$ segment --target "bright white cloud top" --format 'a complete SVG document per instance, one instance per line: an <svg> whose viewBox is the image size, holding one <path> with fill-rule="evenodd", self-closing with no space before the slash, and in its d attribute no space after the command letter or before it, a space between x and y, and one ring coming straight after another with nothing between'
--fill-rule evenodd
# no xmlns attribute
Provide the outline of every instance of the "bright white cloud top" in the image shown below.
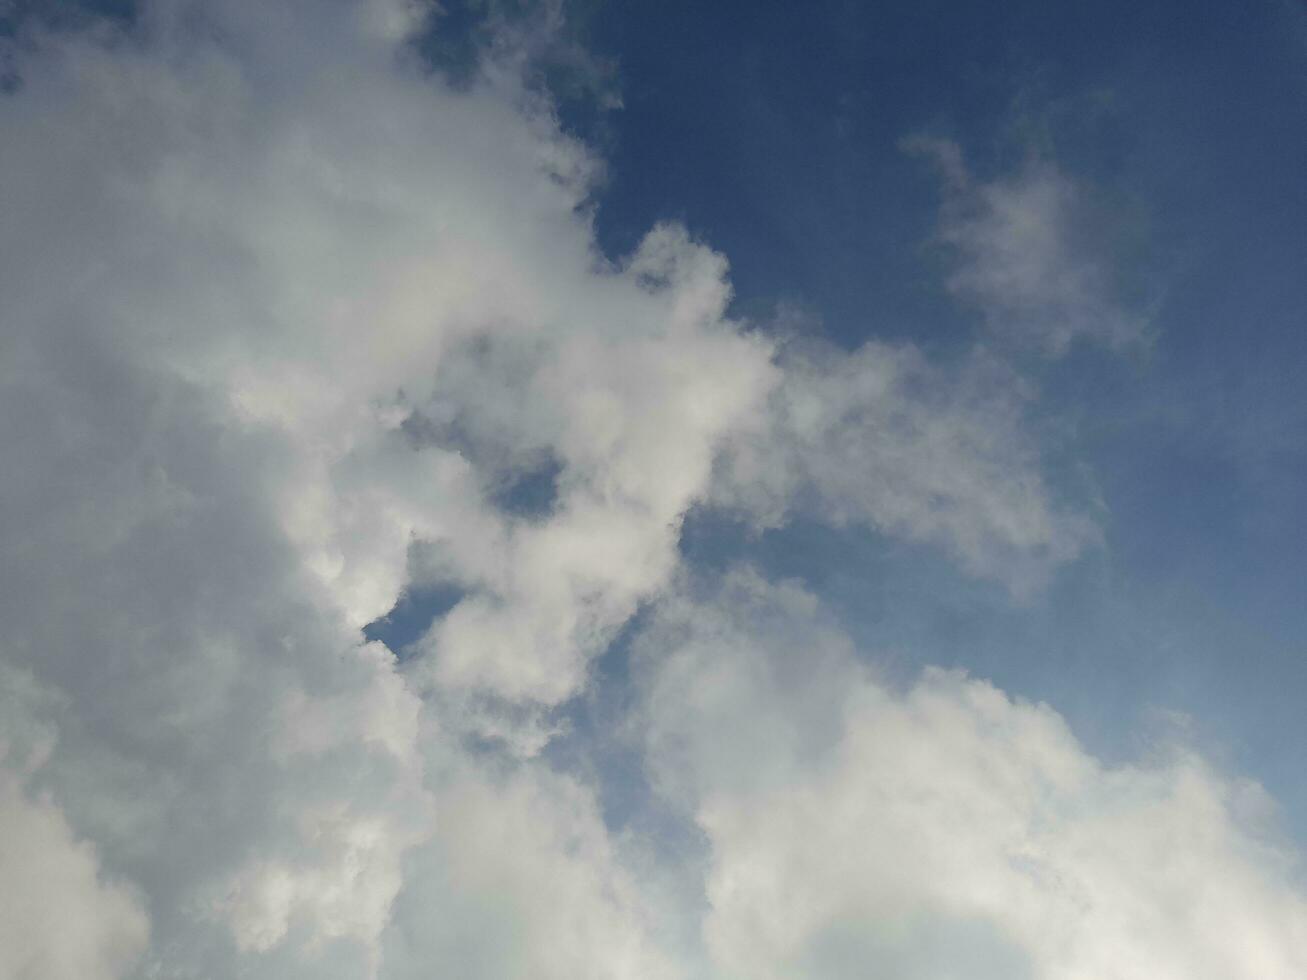
<svg viewBox="0 0 1307 980"><path fill-rule="evenodd" d="M1220 775L1184 748L1132 766L1104 766L1084 750L1054 713L953 673L930 672L902 691L877 679L812 596L743 569L708 587L678 551L681 520L697 504L732 508L764 527L801 513L925 543L976 575L1026 593L1095 541L1092 510L1053 493L1025 414L1036 392L982 350L962 365L938 363L912 345L871 343L851 353L791 344L728 316L727 260L674 225L659 225L619 264L599 253L586 207L600 164L520 80L508 52L464 91L429 74L407 42L429 11L412 3L184 2L147 3L134 26L29 34L12 52L20 85L0 99L0 451L0 619L0 977L629 978L903 977L1288 978L1307 974L1307 906L1256 787ZM1127 331L1078 265L1045 291L1068 183L1041 172L979 191L979 210L944 226L964 259L953 285L1002 317L1017 307L1050 324L1052 350L1085 333L1117 343ZM652 804L703 845L685 850L606 826L597 783L548 759L568 704L595 683L594 663L640 610L624 730L651 775ZM439 586L460 596L404 662L360 634L410 590ZM544 507L512 507L512 488L544 472L553 485ZM1033 234L1037 268L1016 254Z"/></svg>

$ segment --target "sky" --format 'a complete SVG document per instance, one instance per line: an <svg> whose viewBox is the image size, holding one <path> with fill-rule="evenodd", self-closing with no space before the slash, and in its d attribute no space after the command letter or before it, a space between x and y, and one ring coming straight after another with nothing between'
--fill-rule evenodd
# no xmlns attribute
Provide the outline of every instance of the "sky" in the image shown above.
<svg viewBox="0 0 1307 980"><path fill-rule="evenodd" d="M1307 534L1300 514L1307 495L1307 9L1301 3L687 2L680 0L0 0L0 980L244 978L567 980L1295 980L1307 975L1307 715Z"/></svg>

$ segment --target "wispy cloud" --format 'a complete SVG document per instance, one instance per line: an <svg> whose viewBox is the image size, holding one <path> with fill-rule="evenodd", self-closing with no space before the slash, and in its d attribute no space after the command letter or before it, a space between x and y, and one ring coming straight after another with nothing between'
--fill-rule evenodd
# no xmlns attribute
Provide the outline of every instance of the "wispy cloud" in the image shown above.
<svg viewBox="0 0 1307 980"><path fill-rule="evenodd" d="M731 439L721 459L714 500L748 513L762 526L776 526L796 512L841 525L865 525L881 532L941 547L969 573L999 581L1021 596L1045 584L1057 566L1075 557L1097 534L1090 510L1057 500L1042 475L1040 448L1026 416L1035 391L1018 374L982 353L972 353L957 364L935 363L913 345L869 342L850 355L813 342L787 346L780 355L783 378L755 425Z"/></svg>
<svg viewBox="0 0 1307 980"><path fill-rule="evenodd" d="M1048 160L1032 155L1017 172L990 180L979 179L969 170L960 147L949 140L919 136L904 141L903 147L934 162L943 180L944 200L938 227L939 240L952 252L952 268L947 279L948 289L960 300L977 308L994 334L1052 357L1062 356L1079 340L1124 350L1148 343L1150 315L1142 302L1128 300L1122 288L1121 257L1112 253L1111 237L1100 233L1106 217L1095 213L1094 199L1087 189Z"/></svg>

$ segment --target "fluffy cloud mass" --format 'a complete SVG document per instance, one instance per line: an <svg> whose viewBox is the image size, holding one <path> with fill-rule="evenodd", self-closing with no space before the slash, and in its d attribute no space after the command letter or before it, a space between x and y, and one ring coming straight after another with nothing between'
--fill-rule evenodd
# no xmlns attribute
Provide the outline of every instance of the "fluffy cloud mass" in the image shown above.
<svg viewBox="0 0 1307 980"><path fill-rule="evenodd" d="M1297 977L1307 968L1307 901L1297 887L1291 857L1264 834L1268 803L1258 787L1224 779L1179 746L1146 764L1110 767L1089 756L1049 707L1014 701L989 684L934 669L903 690L876 679L810 595L791 585L770 586L748 572L735 574L707 598L670 601L644 639L645 727L656 784L692 818L709 840L705 942L717 976L748 978L892 976L1049 979Z"/></svg>
<svg viewBox="0 0 1307 980"><path fill-rule="evenodd" d="M923 979L987 955L1044 977L1200 975L1225 961L1266 977L1288 976L1302 943L1302 906L1239 820L1243 797L1194 762L1138 771L1103 771L1051 715L949 674L897 696L873 684L807 599L744 577L709 601L688 599L678 533L692 506L741 508L765 526L800 510L941 548L969 572L1029 590L1094 538L1091 521L1049 491L1013 375L979 357L958 368L935 364L910 345L800 351L730 317L726 260L673 224L657 226L620 262L597 250L588 212L599 165L501 51L468 86L450 87L419 56L434 9L398 0L347 3L163 0L142 4L130 24L26 25L4 52L14 84L0 99L0 451L0 882L0 975L22 977L512 977L841 976L868 950ZM657 611L641 634L628 736L645 751L656 797L709 851L673 862L655 841L609 827L598 781L560 767L547 750L596 676L594 664L643 607ZM439 590L456 598L398 657L362 632L410 593ZM769 638L741 626L741 590L781 624Z"/></svg>

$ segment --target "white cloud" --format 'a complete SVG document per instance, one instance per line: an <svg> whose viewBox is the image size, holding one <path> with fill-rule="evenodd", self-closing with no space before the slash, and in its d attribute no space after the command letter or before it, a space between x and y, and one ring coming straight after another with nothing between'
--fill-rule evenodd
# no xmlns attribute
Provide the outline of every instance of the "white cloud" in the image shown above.
<svg viewBox="0 0 1307 980"><path fill-rule="evenodd" d="M1091 341L1117 350L1141 346L1149 336L1149 318L1139 302L1129 302L1122 288L1121 256L1113 254L1112 236L1104 233L1104 218L1087 189L1048 160L1032 157L1018 173L988 181L978 179L967 169L960 148L951 141L921 137L905 141L905 147L934 159L944 179L945 199L938 230L939 239L952 250L955 263L946 285L955 296L977 308L995 334L1053 357L1062 356L1077 340Z"/></svg>
<svg viewBox="0 0 1307 980"><path fill-rule="evenodd" d="M737 572L717 595L669 603L644 643L646 732L657 782L689 814L708 839L706 948L717 978L851 977L883 972L907 980L943 977L1141 980L1301 976L1307 968L1307 905L1291 854L1269 836L1269 804L1257 786L1222 777L1181 746L1134 765L1107 766L1086 752L1051 708L1011 699L985 682L932 669L903 691L877 680L806 592Z"/></svg>
<svg viewBox="0 0 1307 980"><path fill-rule="evenodd" d="M34 716L35 711L49 704L50 698L28 674L0 664L0 883L0 977L59 980L123 977L148 939L148 920L135 893L120 882L105 880L94 844L76 837L59 807L45 793L30 786L31 778L52 752L57 735L51 724Z"/></svg>
<svg viewBox="0 0 1307 980"><path fill-rule="evenodd" d="M3 516L5 656L59 695L45 710L62 734L38 773L74 837L93 841L99 864L140 891L154 938L136 967L148 975L370 976L382 968L382 936L416 847L459 854L469 821L441 821L470 789L430 786L429 756L461 752L461 722L484 728L511 720L452 714L463 696L551 704L577 691L592 655L673 568L679 515L706 483L717 435L764 393L773 374L767 347L723 319L724 262L674 228L657 229L629 267L610 268L595 254L582 203L592 163L540 106L503 76L456 95L410 63L380 5L148 4L131 36L43 36L16 57L22 88L0 101L5 258L1 444L12 461L0 483ZM358 628L389 610L405 585L412 544L421 542L468 592L468 601L439 626L413 685L379 646L360 646ZM495 507L489 485L539 446L563 463L553 518L536 523ZM599 851L572 855L567 840L543 835L540 860L572 868L599 922L610 896ZM415 440L405 422L439 402L471 421L472 440L459 446ZM548 820L548 791L521 797L490 780L480 789L483 812L544 800L520 821ZM141 917L105 915L120 952L140 950ZM482 936L454 938L489 948L518 941L488 912ZM31 807L5 810L22 827ZM428 710L442 722L422 734ZM539 874L522 888L552 886Z"/></svg>
<svg viewBox="0 0 1307 980"><path fill-rule="evenodd" d="M63 980L122 977L143 949L148 935L147 920L135 897L127 889L100 881L98 858L92 845L76 839L61 811L47 798L30 799L7 772L0 771L0 879L5 883L0 892L0 975L17 978L36 977Z"/></svg>
<svg viewBox="0 0 1307 980"><path fill-rule="evenodd" d="M1018 375L980 353L951 368L932 363L912 344L889 345L872 341L850 354L813 344L791 346L782 353L783 379L769 400L768 411L731 441L720 465L715 501L744 509L765 527L782 523L793 510L806 510L838 525L863 524L891 534L942 546L970 573L999 580L1021 595L1044 584L1055 567L1074 557L1097 535L1089 516L1055 500L1042 475L1039 450L1025 418L1032 389Z"/></svg>
<svg viewBox="0 0 1307 980"><path fill-rule="evenodd" d="M677 580L679 522L688 508L714 494L774 522L815 494L822 514L946 547L969 569L1024 588L1081 546L1083 523L1052 504L1007 377L978 363L950 376L910 348L872 344L853 355L786 351L729 319L725 260L672 224L653 228L633 257L615 265L598 254L584 206L598 165L503 65L457 93L430 76L402 40L424 13L408 2L339 3L155 0L130 28L33 37L13 54L22 86L0 99L0 297L0 453L0 654L27 708L8 729L0 799L0 847L16 881L38 878L1 965L56 976L400 978L449 968L466 977L659 977L681 974L682 932L646 849L607 834L594 790L538 757L559 721L550 711L584 689L592 662L642 603L658 602ZM663 703L657 731L683 728L694 798L720 801L718 860L732 860L732 805L757 791L729 767L704 766L693 704L711 691L734 703L741 660L694 659L687 704ZM448 585L464 597L423 638L410 668L358 632L392 607L407 585ZM816 674L809 718L779 703L765 743L782 755L842 734ZM545 467L554 496L538 513L503 506L502 489ZM775 767L777 819L810 797L823 773ZM713 955L734 970L733 916L749 918L749 904L719 903L709 922ZM716 752L746 752L731 732Z"/></svg>
<svg viewBox="0 0 1307 980"><path fill-rule="evenodd" d="M469 980L522 976L547 980L659 980L683 975L674 958L658 942L660 921L643 883L627 867L634 863L607 833L590 789L533 763L517 764L502 772L462 760L437 765L440 834L412 855L408 883L396 903L385 947L386 976L402 980L428 976L438 967Z"/></svg>

